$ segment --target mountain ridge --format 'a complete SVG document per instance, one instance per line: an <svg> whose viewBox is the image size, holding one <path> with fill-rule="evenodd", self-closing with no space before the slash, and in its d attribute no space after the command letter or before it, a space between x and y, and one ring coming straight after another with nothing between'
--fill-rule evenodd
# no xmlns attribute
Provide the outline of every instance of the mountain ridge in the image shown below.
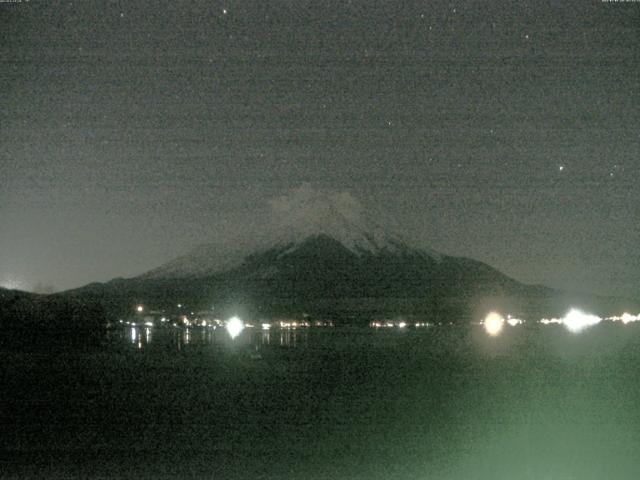
<svg viewBox="0 0 640 480"><path fill-rule="evenodd" d="M128 279L115 279L104 284L94 283L66 293L99 304L116 316L127 316L135 304L142 303L171 311L179 303L188 305L191 310L210 309L213 304L221 315L241 311L252 317L277 318L307 314L319 317L342 318L378 318L390 315L406 314L438 319L452 319L459 322L481 318L489 310L498 310L531 318L562 316L570 306L580 305L600 315L619 314L620 305L637 305L633 300L568 293L543 286L523 284L483 262L467 258L442 255L437 258L408 246L400 251L354 252L332 237L321 234L311 236L299 244L291 243L258 250L249 255L238 265L225 271L200 276L147 278L143 275Z"/></svg>
<svg viewBox="0 0 640 480"><path fill-rule="evenodd" d="M303 186L292 195L276 198L271 205L277 217L266 219L266 232L254 234L246 233L236 241L204 244L188 253L134 278L114 280L105 284L94 284L74 290L71 294L88 296L106 306L107 310L126 313L137 303L152 304L161 308L173 309L178 304L188 304L193 309L217 307L233 312L241 307L257 316L282 316L306 313L322 316L376 316L402 313L461 319L477 318L489 309L500 309L513 314L543 317L561 315L572 302L580 300L581 304L598 306L594 313L605 313L598 296L570 295L548 287L524 284L480 261L442 254L428 248L416 247L400 235L374 221L351 195L322 192Z"/></svg>
<svg viewBox="0 0 640 480"><path fill-rule="evenodd" d="M383 225L366 210L358 200L348 193L318 190L304 183L300 188L294 190L291 195L276 198L271 201L271 212L265 216L264 223L253 235L245 232L232 241L216 242L201 245L181 256L143 274L139 277L150 279L172 278L201 277L220 273L240 266L245 258L255 254L286 246L293 250L311 238L321 234L334 239L356 255L375 254L385 252L400 253L409 249L415 249L402 235ZM441 257L440 253L427 248L421 248L424 253L436 259Z"/></svg>

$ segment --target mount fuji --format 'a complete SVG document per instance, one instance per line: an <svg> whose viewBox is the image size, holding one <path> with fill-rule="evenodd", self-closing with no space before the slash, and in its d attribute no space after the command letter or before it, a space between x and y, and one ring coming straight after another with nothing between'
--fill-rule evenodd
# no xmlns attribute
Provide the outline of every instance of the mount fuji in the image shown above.
<svg viewBox="0 0 640 480"><path fill-rule="evenodd" d="M491 309L531 319L563 316L569 308L581 307L599 316L615 315L640 308L640 302L630 299L566 292L537 285L523 284L486 264L468 258L451 256L418 246L366 214L360 203L347 193L320 192L304 185L290 194L274 199L262 229L257 230L245 224L245 233L232 242L227 238L201 246L186 254L133 278L119 278L103 283L92 283L76 289L49 295L36 295L0 289L0 318L13 319L15 324L26 324L25 319L52 327L71 318L90 325L101 319L113 321L131 316L134 306L141 304L170 316L213 309L220 316L241 314L253 319L314 317L352 323L407 315L438 322L463 322L481 319Z"/></svg>
<svg viewBox="0 0 640 480"><path fill-rule="evenodd" d="M324 195L310 199L288 219L274 222L278 226L262 236L271 239L251 251L251 247L240 243L221 249L219 245L212 244L199 246L188 254L180 257L142 275L141 278L151 279L172 278L184 278L211 275L243 266L243 262L255 262L262 254L273 260L299 256L296 252L309 250L309 243L320 238L330 239L341 246L346 255L362 259L380 256L404 256L411 255L438 262L444 257L433 250L408 247L408 242L399 235L390 232L361 212L354 213L353 209L347 209L334 198ZM276 259L272 258L275 251Z"/></svg>
<svg viewBox="0 0 640 480"><path fill-rule="evenodd" d="M618 311L620 299L583 294L572 294L537 285L526 285L481 262L467 258L450 256L414 245L403 236L374 220L350 194L319 191L304 185L291 194L274 199L262 229L256 234L246 233L235 241L222 241L203 245L184 255L134 278L91 284L66 293L90 303L96 302L113 315L127 315L135 304L142 303L170 311L181 303L194 311L215 308L221 315L241 311L254 317L269 318L304 314L319 317L369 319L392 315L417 315L449 322L482 317L489 310L496 309L513 314L537 318L562 315L571 305L582 305L597 314Z"/></svg>
<svg viewBox="0 0 640 480"><path fill-rule="evenodd" d="M403 236L375 221L349 193L322 192L303 186L291 195L275 199L271 204L272 215L265 222L266 227L258 236L262 241L260 245L252 245L248 235L237 242L203 245L180 257L134 278L113 280L104 284L91 284L74 291L76 295L88 295L111 311L125 311L138 301L169 309L178 303L187 304L194 309L208 308L212 305L232 311L240 306L256 315L273 316L303 314L339 317L368 317L393 314L435 315L460 318L473 316L487 306L507 305L514 313L526 310L533 299L547 299L557 292L546 287L525 285L481 262L466 258L445 255L429 249L415 246Z"/></svg>

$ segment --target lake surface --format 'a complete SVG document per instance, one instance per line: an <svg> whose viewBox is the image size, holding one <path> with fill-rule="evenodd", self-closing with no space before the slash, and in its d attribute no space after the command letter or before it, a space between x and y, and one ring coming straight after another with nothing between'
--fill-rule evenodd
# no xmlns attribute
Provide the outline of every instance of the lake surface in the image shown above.
<svg viewBox="0 0 640 480"><path fill-rule="evenodd" d="M558 326L511 327L492 338L480 327L441 326L419 329L328 328L285 330L247 329L234 340L222 329L124 328L111 332L103 348L89 351L3 352L1 358L2 383L0 453L1 478L85 478L442 479L636 479L640 470L640 326L603 323L575 335Z"/></svg>

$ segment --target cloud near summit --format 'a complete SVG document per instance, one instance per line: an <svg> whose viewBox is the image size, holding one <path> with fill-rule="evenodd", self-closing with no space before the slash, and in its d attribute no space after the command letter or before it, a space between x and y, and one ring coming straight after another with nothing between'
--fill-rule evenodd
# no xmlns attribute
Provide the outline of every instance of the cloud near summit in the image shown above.
<svg viewBox="0 0 640 480"><path fill-rule="evenodd" d="M337 213L343 216L350 221L359 224L364 221L365 211L362 203L349 192L320 189L315 187L307 182L298 187L291 189L288 193L269 200L269 204L274 223L278 225L297 225L301 223L314 223L322 221L322 219Z"/></svg>

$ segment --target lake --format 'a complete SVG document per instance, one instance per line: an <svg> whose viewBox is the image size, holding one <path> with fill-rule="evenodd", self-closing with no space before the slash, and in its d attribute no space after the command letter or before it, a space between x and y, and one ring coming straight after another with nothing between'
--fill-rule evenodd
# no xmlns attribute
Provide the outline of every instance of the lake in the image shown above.
<svg viewBox="0 0 640 480"><path fill-rule="evenodd" d="M121 328L111 331L102 348L82 351L2 352L0 370L2 377L0 456L2 478L106 478L407 479L636 479L640 468L640 325L602 323L575 335L558 325L509 327L493 338L479 326L375 329L371 328L246 329L234 340L222 328Z"/></svg>

